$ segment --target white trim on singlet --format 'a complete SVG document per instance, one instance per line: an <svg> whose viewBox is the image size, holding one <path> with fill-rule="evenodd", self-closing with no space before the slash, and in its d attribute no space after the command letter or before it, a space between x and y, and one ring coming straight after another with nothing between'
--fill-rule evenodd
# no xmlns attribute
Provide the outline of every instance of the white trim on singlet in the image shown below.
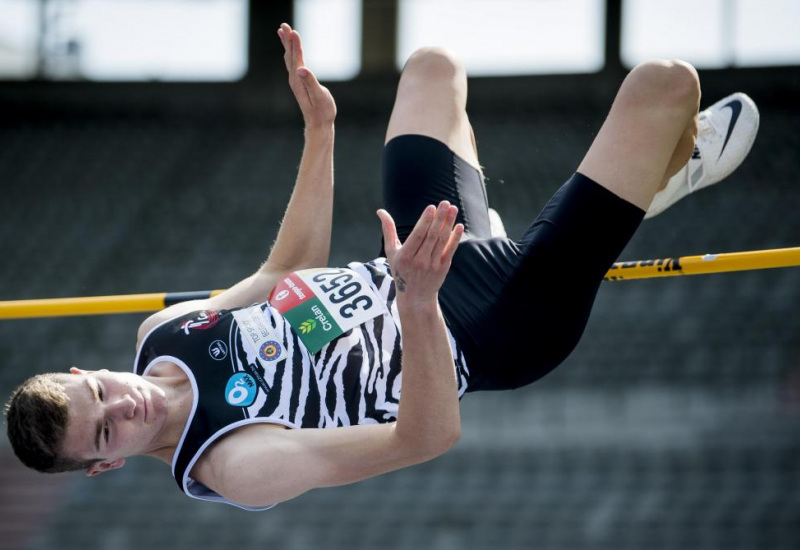
<svg viewBox="0 0 800 550"><path fill-rule="evenodd" d="M286 422L265 417L257 417L238 421L219 430L206 440L192 458L185 469L181 484L185 494L191 498L213 502L219 502L231 505L247 511L263 511L275 507L276 503L265 507L252 507L239 504L225 498L191 477L190 472L205 450L213 443L224 435L238 428L249 424L266 423L282 425L296 430L298 426ZM187 365L179 359L173 356L164 355L157 357L147 365L143 373L144 376L156 364L163 361L171 362L183 370L192 385L193 395L193 403L191 411L181 437L172 458L171 465L172 474L174 479L177 460L195 415L199 399L199 393L195 377Z"/></svg>
<svg viewBox="0 0 800 550"><path fill-rule="evenodd" d="M171 461L171 469L173 477L175 476L175 465L186 436L188 432L195 414L199 400L199 393L195 377L187 365L183 361L173 356L163 355L157 357L150 362L144 370L142 376L147 375L148 371L156 364L165 361L172 363L182 369L191 383L193 395L193 402L191 411Z"/></svg>
<svg viewBox="0 0 800 550"><path fill-rule="evenodd" d="M273 508L277 503L262 507L255 507L242 505L225 498L190 476L191 471L197 461L209 446L223 436L232 431L246 425L259 424L277 424L293 429L298 429L299 427L290 423L263 417L254 417L233 423L219 430L208 439L198 450L187 466L182 481L182 486L186 495L194 499L224 503L248 511L264 511Z"/></svg>
<svg viewBox="0 0 800 550"><path fill-rule="evenodd" d="M277 505L275 504L264 507L252 507L238 504L223 497L198 481L190 477L190 472L205 450L214 442L227 433L239 427L249 424L265 423L282 425L295 430L300 427L287 422L266 417L255 417L235 422L218 431L205 441L192 458L185 471L181 484L185 494L191 498L201 500L224 503L248 511L265 511ZM173 356L161 355L150 361L142 372L142 376L146 375L155 364L165 361L175 364L186 374L192 386L193 398L192 408L181 437L171 460L171 468L173 479L175 475L175 466L184 442L195 415L199 400L199 393L196 380L190 368L181 360ZM141 341L134 363L134 374L137 369L142 350L149 336L158 328L186 314L186 313L175 316L163 321L150 329Z"/></svg>
<svg viewBox="0 0 800 550"><path fill-rule="evenodd" d="M264 507L252 507L239 504L225 498L191 477L190 472L205 450L213 443L224 435L244 425L262 423L278 424L294 429L299 427L289 423L273 419L256 417L235 422L219 430L206 440L192 458L185 469L181 484L185 494L191 498L213 502L225 503L247 511L265 511L275 506L275 504ZM194 418L199 400L199 393L195 377L186 364L174 356L163 355L156 358L148 364L143 373L144 376L155 364L164 361L169 361L183 370L191 383L193 392L193 403L191 411L179 442L173 455L171 463L171 470L174 478L176 464L187 434Z"/></svg>

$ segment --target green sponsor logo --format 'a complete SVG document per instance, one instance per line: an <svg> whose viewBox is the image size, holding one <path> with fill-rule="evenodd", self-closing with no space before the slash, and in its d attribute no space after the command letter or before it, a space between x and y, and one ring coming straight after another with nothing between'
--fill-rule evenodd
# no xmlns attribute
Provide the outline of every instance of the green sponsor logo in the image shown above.
<svg viewBox="0 0 800 550"><path fill-rule="evenodd" d="M302 334L308 334L316 328L317 324L314 319L308 319L299 324L298 328Z"/></svg>
<svg viewBox="0 0 800 550"><path fill-rule="evenodd" d="M315 296L282 314L296 332L303 343L311 353L316 353L328 343L344 332L319 299Z"/></svg>

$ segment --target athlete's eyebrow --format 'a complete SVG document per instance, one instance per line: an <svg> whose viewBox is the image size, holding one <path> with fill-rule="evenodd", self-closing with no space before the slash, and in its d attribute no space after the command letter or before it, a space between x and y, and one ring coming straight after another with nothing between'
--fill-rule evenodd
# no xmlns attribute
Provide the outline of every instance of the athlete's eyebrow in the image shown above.
<svg viewBox="0 0 800 550"><path fill-rule="evenodd" d="M100 453L100 441L103 429L103 424L102 420L98 420L96 424L95 443L96 452ZM96 402L99 401L99 394L98 389L96 383L92 384L89 377L86 378L86 383L90 391L92 398L92 402Z"/></svg>

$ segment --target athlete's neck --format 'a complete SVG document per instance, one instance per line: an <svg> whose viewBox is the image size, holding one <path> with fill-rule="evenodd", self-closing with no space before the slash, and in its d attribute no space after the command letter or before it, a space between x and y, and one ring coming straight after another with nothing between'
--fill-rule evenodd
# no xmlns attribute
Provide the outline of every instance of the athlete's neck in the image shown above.
<svg viewBox="0 0 800 550"><path fill-rule="evenodd" d="M148 450L143 454L157 458L171 465L174 454L190 416L194 400L193 388L187 375L176 365L164 362L153 366L148 372L146 378L162 392L166 406L164 411L165 419L162 427Z"/></svg>

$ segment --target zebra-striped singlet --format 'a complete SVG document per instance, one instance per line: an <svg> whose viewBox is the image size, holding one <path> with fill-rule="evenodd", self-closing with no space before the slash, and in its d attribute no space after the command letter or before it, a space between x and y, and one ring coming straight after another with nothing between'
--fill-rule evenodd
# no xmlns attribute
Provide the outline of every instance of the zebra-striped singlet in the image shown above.
<svg viewBox="0 0 800 550"><path fill-rule="evenodd" d="M350 263L348 267L359 274L385 302L389 312L358 325L324 346L318 353L311 354L282 315L268 303L257 305L263 317L287 353L287 357L266 368L244 341L234 310L193 312L159 324L142 341L135 364L135 372L144 376L155 363L166 362L178 365L190 379L194 394L193 409L173 459L173 474L179 486L189 497L231 503L189 477L193 466L208 446L233 429L252 423L272 423L294 428L331 428L349 425L392 422L397 416L401 385L401 334L394 287L387 261L381 258L368 263ZM448 330L458 381L459 396L466 391L468 371L463 354Z"/></svg>

